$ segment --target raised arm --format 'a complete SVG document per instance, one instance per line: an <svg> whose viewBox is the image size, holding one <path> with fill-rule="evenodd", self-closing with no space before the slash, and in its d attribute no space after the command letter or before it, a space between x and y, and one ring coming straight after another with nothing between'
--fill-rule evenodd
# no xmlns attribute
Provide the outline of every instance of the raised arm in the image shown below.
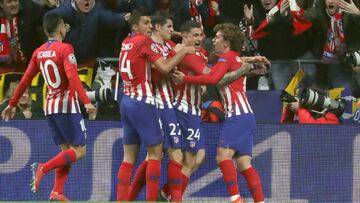
<svg viewBox="0 0 360 203"><path fill-rule="evenodd" d="M211 84L217 84L220 80L225 74L228 70L229 66L228 66L227 62L219 62L212 68L210 73L206 75L190 76L186 76L184 75L180 72L175 72L174 75L173 80L174 78L175 82L181 83L182 82L190 84L206 85Z"/></svg>

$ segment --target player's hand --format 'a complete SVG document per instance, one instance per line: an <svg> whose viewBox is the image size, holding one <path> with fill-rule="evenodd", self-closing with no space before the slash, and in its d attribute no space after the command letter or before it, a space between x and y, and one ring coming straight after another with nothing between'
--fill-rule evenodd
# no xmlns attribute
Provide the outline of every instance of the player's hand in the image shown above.
<svg viewBox="0 0 360 203"><path fill-rule="evenodd" d="M86 111L89 115L92 114L96 114L97 109L95 108L97 107L95 107L90 103L85 105Z"/></svg>
<svg viewBox="0 0 360 203"><path fill-rule="evenodd" d="M181 84L183 83L183 79L185 75L183 75L185 74L179 71L174 71L176 72L172 73L171 78L172 76L172 81L176 84Z"/></svg>
<svg viewBox="0 0 360 203"><path fill-rule="evenodd" d="M253 64L257 64L261 65L261 64L265 65L269 65L271 64L269 60L264 56L254 56L252 57L242 57L242 60L249 63Z"/></svg>
<svg viewBox="0 0 360 203"><path fill-rule="evenodd" d="M176 45L174 49L176 53L185 48L187 46L184 44L176 44Z"/></svg>
<svg viewBox="0 0 360 203"><path fill-rule="evenodd" d="M16 107L12 107L8 105L3 111L1 115L2 116L2 120L3 119L6 121L8 121L14 117L16 111Z"/></svg>
<svg viewBox="0 0 360 203"><path fill-rule="evenodd" d="M256 67L249 72L252 75L266 75L264 74L268 73L268 69L266 65L261 64L259 65L253 65Z"/></svg>

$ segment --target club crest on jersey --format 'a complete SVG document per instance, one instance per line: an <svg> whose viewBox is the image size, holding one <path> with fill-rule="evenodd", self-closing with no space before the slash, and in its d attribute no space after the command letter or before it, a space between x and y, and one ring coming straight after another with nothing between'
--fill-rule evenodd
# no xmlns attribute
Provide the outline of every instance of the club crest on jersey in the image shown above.
<svg viewBox="0 0 360 203"><path fill-rule="evenodd" d="M240 63L241 61L241 59L238 55L236 58L236 61Z"/></svg>
<svg viewBox="0 0 360 203"><path fill-rule="evenodd" d="M176 144L179 143L179 138L178 137L174 137L173 139L175 144L176 142Z"/></svg>
<svg viewBox="0 0 360 203"><path fill-rule="evenodd" d="M76 66L77 63L76 58L74 54L70 54L68 57L71 64L75 64Z"/></svg>
<svg viewBox="0 0 360 203"><path fill-rule="evenodd" d="M157 48L156 44L154 43L151 44L151 49L154 53L159 54L159 50Z"/></svg>
<svg viewBox="0 0 360 203"><path fill-rule="evenodd" d="M190 147L193 148L197 145L196 144L195 141L191 141L190 143Z"/></svg>

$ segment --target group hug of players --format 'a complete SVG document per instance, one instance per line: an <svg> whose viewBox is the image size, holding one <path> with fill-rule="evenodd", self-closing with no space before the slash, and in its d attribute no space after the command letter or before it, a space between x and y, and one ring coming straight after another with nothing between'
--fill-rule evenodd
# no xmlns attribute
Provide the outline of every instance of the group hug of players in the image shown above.
<svg viewBox="0 0 360 203"><path fill-rule="evenodd" d="M221 83L220 91L226 111L226 119L219 136L216 160L221 171L230 196L231 202L243 202L239 192L237 181L237 173L233 160L236 160L237 168L245 179L255 202L263 202L264 199L259 175L251 165L251 159L255 119L245 93L246 74L254 67L249 63L268 64L267 58L261 57L240 57L240 51L244 45L244 36L238 27L231 24L218 24L214 29L216 35L213 40L215 51L219 56L218 61L211 69L207 67L207 60L201 49L203 34L201 26L195 21L185 22L180 29L183 41L181 45L176 45L170 40L173 31L173 25L170 15L160 10L151 16L142 10L137 10L132 13L129 23L133 32L123 41L119 61L120 70L124 85L124 95L122 99L120 108L124 127L124 158L118 172L117 201L134 201L145 184L146 186L146 201L156 201L159 192L161 197L174 202L181 202L191 175L198 169L205 157L205 138L201 125L200 111L201 107L202 85ZM159 185L161 161L164 150L168 154L169 160L167 167L167 183L160 189ZM134 164L137 159L140 145L144 145L147 149L147 156L137 169L133 180L130 185L130 179Z"/></svg>
<svg viewBox="0 0 360 203"><path fill-rule="evenodd" d="M213 84L220 84L219 89L222 96L226 118L219 136L216 160L221 171L232 202L243 202L238 186L237 169L244 178L255 202L264 202L260 177L251 162L254 129L256 124L254 116L246 95L246 74L254 70L254 64L260 66L270 63L265 57L241 57L240 52L244 45L244 35L238 27L229 23L216 25L214 29L216 35L213 40L215 51L219 58L212 68L207 67L207 60L202 51L203 32L201 26L195 21L186 22L180 27L183 43L176 45L170 40L173 32L173 21L167 12L159 11L152 15L141 9L137 9L132 12L129 22L132 31L122 43L119 59L120 72L124 85L124 93L120 107L124 132L123 142L124 156L118 171L117 182L117 201L134 201L144 186L146 186L146 201L156 201L159 196L172 202L181 202L191 175L199 168L205 157L205 136L201 127L201 107L202 85ZM35 51L28 68L8 106L1 114L6 121L12 117L17 103L34 76L41 71L48 87L48 91L45 112L55 143L61 146L62 151L46 163L34 163L33 168L32 191L37 192L43 177L51 170L55 170L55 180L54 187L50 195L50 200L68 201L62 191L70 170L71 164L85 155L85 144L86 132L77 101L78 95L89 113L96 110L87 97L76 72L76 60L71 45L62 42L66 34L65 25L61 17L55 14L49 14L44 16L44 28L49 40ZM164 150L170 159L167 168L167 182L161 189L159 185L162 158ZM140 146L146 146L147 156L137 169L132 182L130 180L134 165L137 160Z"/></svg>

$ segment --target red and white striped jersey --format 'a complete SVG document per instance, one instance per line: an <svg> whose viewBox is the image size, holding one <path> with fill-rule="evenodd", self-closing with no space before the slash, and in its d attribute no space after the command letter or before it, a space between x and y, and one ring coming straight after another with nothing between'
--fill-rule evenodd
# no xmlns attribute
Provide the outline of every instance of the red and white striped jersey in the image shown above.
<svg viewBox="0 0 360 203"><path fill-rule="evenodd" d="M174 107L183 112L191 114L201 116L201 107L202 103L201 94L201 85L191 84L181 84L175 86L175 96ZM198 53L190 54L186 55L178 66L178 71L182 72L186 75L199 75L203 74L203 71L206 66L206 62L204 57Z"/></svg>
<svg viewBox="0 0 360 203"><path fill-rule="evenodd" d="M47 86L47 92L45 108L45 115L61 113L80 113L80 110L78 100L78 94L83 103L86 104L91 103L85 92L82 85L77 72L77 64L73 48L70 44L50 40L34 51L28 67L14 95L10 101L10 106L15 106L25 90L39 71L41 71Z"/></svg>
<svg viewBox="0 0 360 203"><path fill-rule="evenodd" d="M222 96L224 108L226 112L227 117L249 113L253 113L247 98L246 93L246 76L244 75L224 87L219 90ZM187 76L184 77L184 82L192 84L216 84L227 72L231 72L236 70L241 67L241 61L239 53L232 51L228 51L220 56L215 66L211 70L210 74L206 75L202 75L193 77Z"/></svg>
<svg viewBox="0 0 360 203"><path fill-rule="evenodd" d="M124 94L134 99L145 102L149 104L155 105L155 102L151 80L151 63L153 63L157 60L162 57L157 47L155 42L153 42L151 38L145 35L136 33L131 33L128 37L123 40L121 50L119 57L119 66L121 75L124 85Z"/></svg>
<svg viewBox="0 0 360 203"><path fill-rule="evenodd" d="M173 108L173 107L172 103L174 99L174 94L173 85L171 81L168 77L168 76L162 74L157 70L154 67L152 70L152 82L154 86L155 102L158 108L162 109L167 108ZM174 51L175 44L170 40L169 40L164 43L165 44L156 43L156 45L158 49L164 58L165 59L175 54Z"/></svg>

